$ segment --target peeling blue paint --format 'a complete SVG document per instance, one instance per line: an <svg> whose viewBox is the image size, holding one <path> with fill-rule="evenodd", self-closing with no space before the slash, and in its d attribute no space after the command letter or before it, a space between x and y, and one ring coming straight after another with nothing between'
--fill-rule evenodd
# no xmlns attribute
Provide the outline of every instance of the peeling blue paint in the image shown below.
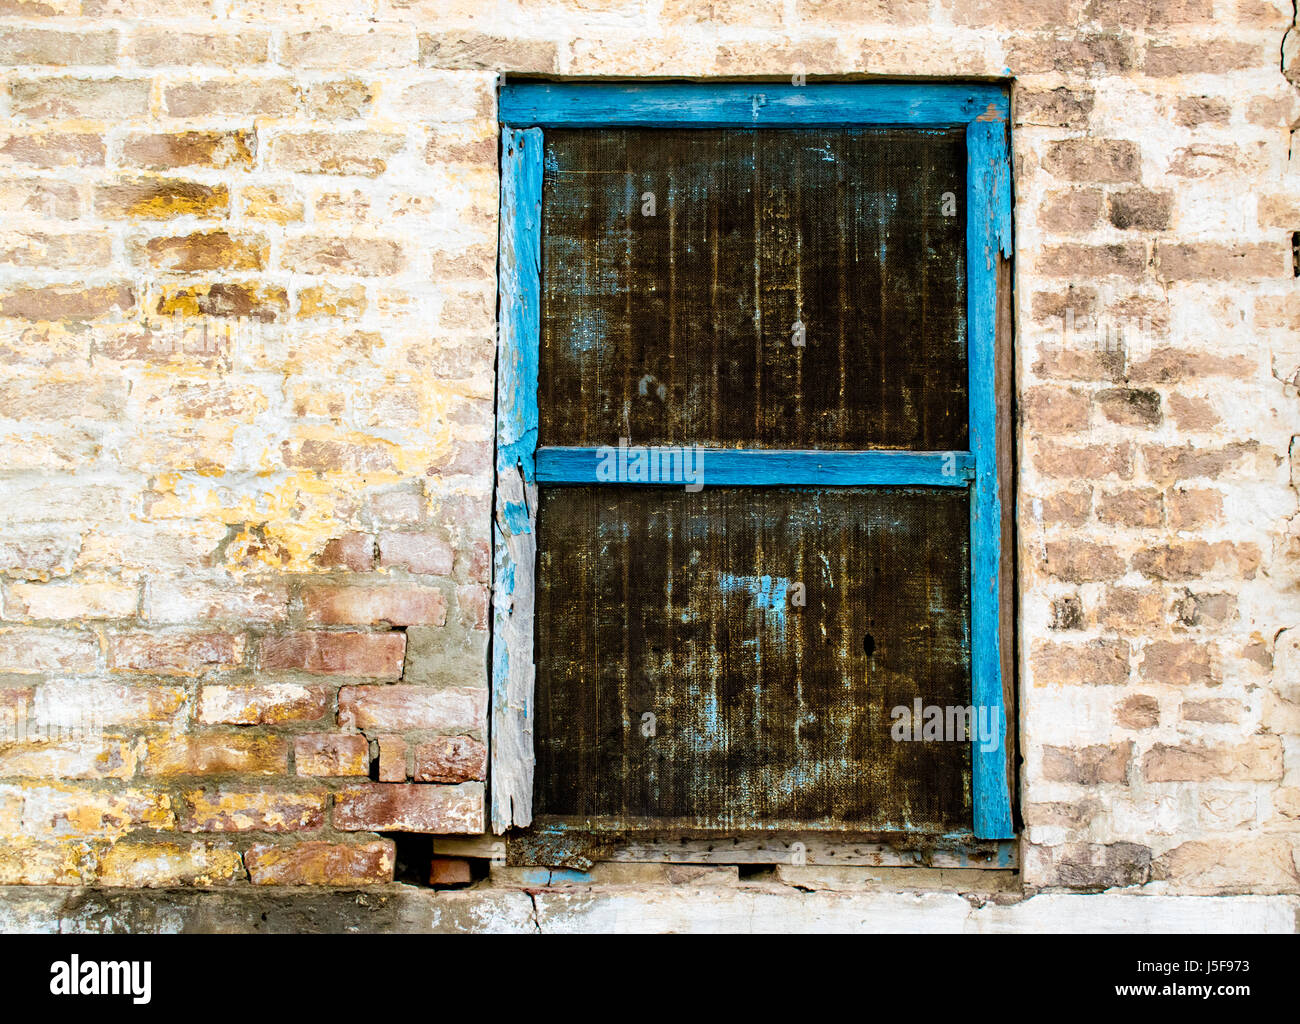
<svg viewBox="0 0 1300 1024"><path fill-rule="evenodd" d="M971 503L972 671L972 704L995 709L1003 724L995 750L985 751L980 744L972 745L972 781L975 833L978 838L1009 839L1013 834L1006 753L1002 738L1006 735L1001 665L999 603L1002 513L999 491L997 452L998 441L996 341L999 257L1010 253L1011 235L1010 159L1005 122L991 110L967 126L968 165L967 186L968 359L970 404L969 436L976 467Z"/></svg>
<svg viewBox="0 0 1300 1024"><path fill-rule="evenodd" d="M777 631L783 633L785 628L788 596L791 581L787 578L765 575L760 577L750 576L737 576L723 572L719 576L719 587L725 593L743 593L753 598L752 608L761 613L759 623L775 625Z"/></svg>

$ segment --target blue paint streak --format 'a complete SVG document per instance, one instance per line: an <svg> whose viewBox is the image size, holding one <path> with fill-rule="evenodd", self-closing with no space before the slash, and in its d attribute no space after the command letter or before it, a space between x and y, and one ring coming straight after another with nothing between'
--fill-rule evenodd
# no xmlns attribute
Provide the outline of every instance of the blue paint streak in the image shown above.
<svg viewBox="0 0 1300 1024"><path fill-rule="evenodd" d="M501 286L500 343L498 352L497 473L521 471L526 484L534 482L534 460L538 427L537 383L540 339L540 274L542 163L542 134L540 130L517 131L503 130L500 282Z"/></svg>
<svg viewBox="0 0 1300 1024"><path fill-rule="evenodd" d="M969 452L823 451L704 449L699 466L703 486L752 485L793 486L802 485L835 486L869 485L966 487L974 475L975 460ZM536 480L544 484L602 483L597 475L601 454L600 448L566 448L542 447L536 451Z"/></svg>
<svg viewBox="0 0 1300 1024"><path fill-rule="evenodd" d="M766 575L760 577L750 576L738 576L728 573L719 573L719 587L725 593L738 593L745 594L752 598L752 608L763 613L762 622L774 624L778 633L785 633L788 593L791 581L785 578Z"/></svg>
<svg viewBox="0 0 1300 1024"><path fill-rule="evenodd" d="M496 464L498 485L505 474L520 473L525 490L534 482L538 423L537 386L539 341L542 163L542 134L540 130L516 131L507 129L502 132L501 173L502 178L499 279L501 294L498 355ZM526 722L531 719L531 709L509 707L510 652L504 629L512 612L516 573L503 527L515 535L531 531L526 509L517 502L505 505L494 527L495 576L507 600L494 602L492 660L492 720L521 713ZM510 794L494 788L491 812L493 831L499 832L516 823ZM493 744L493 758L500 746Z"/></svg>
<svg viewBox="0 0 1300 1024"><path fill-rule="evenodd" d="M1000 839L1013 837L1005 748L1006 722L1001 673L999 596L1002 516L998 486L997 445L997 379L996 372L997 278L999 258L1011 252L1010 160L1006 124L1003 120L973 120L967 127L968 168L967 185L968 360L970 405L969 436L976 467L971 504L972 667L972 703L991 708L1002 726L995 749L986 752L978 742L971 746L975 835L981 838Z"/></svg>
<svg viewBox="0 0 1300 1024"><path fill-rule="evenodd" d="M506 502L503 508L503 517L512 534L518 535L530 532L529 513L525 505L515 502Z"/></svg>
<svg viewBox="0 0 1300 1024"><path fill-rule="evenodd" d="M718 84L644 83L568 83L512 82L501 90L499 105L501 123L516 126L675 125L757 127L812 124L845 125L850 124L940 126L965 125L991 108L1005 121L1010 107L1005 89L995 84L811 83L801 86L784 83Z"/></svg>

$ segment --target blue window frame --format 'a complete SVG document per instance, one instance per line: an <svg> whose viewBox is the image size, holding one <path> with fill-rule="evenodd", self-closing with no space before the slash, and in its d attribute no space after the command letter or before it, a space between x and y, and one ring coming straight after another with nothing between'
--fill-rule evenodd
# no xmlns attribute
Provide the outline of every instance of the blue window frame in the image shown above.
<svg viewBox="0 0 1300 1024"><path fill-rule="evenodd" d="M972 743L973 833L978 840L1013 837L1003 671L1005 656L1003 585L1004 527L999 475L997 332L1000 260L1011 257L1011 207L1007 93L992 84L645 84L524 82L503 87L500 97L502 175L492 685L492 819L495 832L532 821L533 594L537 485L597 482L598 448L538 448L538 384L543 133L549 128L656 126L687 127L896 126L964 128L967 154L966 230L969 451L945 452L710 450L709 484L921 485L970 489L972 705L989 708L1001 723L996 747Z"/></svg>

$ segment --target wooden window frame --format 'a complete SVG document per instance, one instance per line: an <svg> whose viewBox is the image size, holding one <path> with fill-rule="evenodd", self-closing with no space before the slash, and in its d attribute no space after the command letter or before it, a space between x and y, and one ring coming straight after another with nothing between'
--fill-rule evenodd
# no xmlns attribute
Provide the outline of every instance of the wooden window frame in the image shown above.
<svg viewBox="0 0 1300 1024"><path fill-rule="evenodd" d="M1012 840L1011 781L1014 777L1013 666L1012 516L1011 472L1009 263L1012 253L1008 94L997 84L812 83L554 83L526 81L501 87L501 195L491 704L491 820L494 833L532 824L533 779L534 619L537 485L597 483L598 448L537 448L543 131L548 128L663 127L743 128L833 126L963 127L967 146L966 216L969 451L959 452L709 450L709 484L921 485L970 487L972 704L992 708L1002 722L1000 746L989 752L972 743L973 832L941 839ZM1010 866L1005 851L994 856L990 866Z"/></svg>

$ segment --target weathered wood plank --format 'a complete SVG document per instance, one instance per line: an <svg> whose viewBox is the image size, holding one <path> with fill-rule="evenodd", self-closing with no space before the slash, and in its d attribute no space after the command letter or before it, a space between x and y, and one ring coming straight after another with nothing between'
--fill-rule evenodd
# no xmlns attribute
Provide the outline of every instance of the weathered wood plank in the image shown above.
<svg viewBox="0 0 1300 1024"><path fill-rule="evenodd" d="M620 126L690 125L698 127L763 127L808 125L963 125L991 108L1005 120L1009 106L1005 90L992 84L816 83L798 86L787 83L751 83L717 84L707 87L675 83L567 83L513 82L502 89L499 102L502 123L513 126Z"/></svg>
<svg viewBox="0 0 1300 1024"><path fill-rule="evenodd" d="M1006 744L1007 726L1001 652L1001 544L1003 525L998 459L998 381L997 374L998 272L1001 259L1011 253L1010 168L1005 119L988 116L971 122L967 129L968 170L967 211L969 367L970 381L970 448L977 466L971 505L972 681L974 706L994 709L1000 725L998 745L974 744L972 748L976 836L991 839L1010 838L1014 833L1011 817Z"/></svg>
<svg viewBox="0 0 1300 1024"><path fill-rule="evenodd" d="M541 131L503 131L500 280L501 299L497 386L496 493L495 497L491 749L492 828L497 833L532 822L533 756L532 714L535 673L533 658L537 489L535 477L535 451L537 443L537 379L540 296Z"/></svg>
<svg viewBox="0 0 1300 1024"><path fill-rule="evenodd" d="M538 616L547 626L538 636L536 821L564 817L610 829L660 827L922 831L935 834L971 829L970 746L953 710L970 706L968 492L960 488L710 488L695 494L676 487L543 487L539 512Z"/></svg>
<svg viewBox="0 0 1300 1024"><path fill-rule="evenodd" d="M710 840L683 837L679 839L634 839L615 847L608 857L612 861L715 864L803 864L823 866L909 867L1014 869L1018 867L1018 845L1014 840L989 843L956 841L912 848L899 848L893 844L876 841L861 841L815 833L795 833L776 836L733 836Z"/></svg>
<svg viewBox="0 0 1300 1024"><path fill-rule="evenodd" d="M968 452L814 451L778 451L651 447L566 448L542 447L537 452L537 482L544 484L621 483L660 483L691 487L741 485L856 485L965 487L974 475L974 459Z"/></svg>

